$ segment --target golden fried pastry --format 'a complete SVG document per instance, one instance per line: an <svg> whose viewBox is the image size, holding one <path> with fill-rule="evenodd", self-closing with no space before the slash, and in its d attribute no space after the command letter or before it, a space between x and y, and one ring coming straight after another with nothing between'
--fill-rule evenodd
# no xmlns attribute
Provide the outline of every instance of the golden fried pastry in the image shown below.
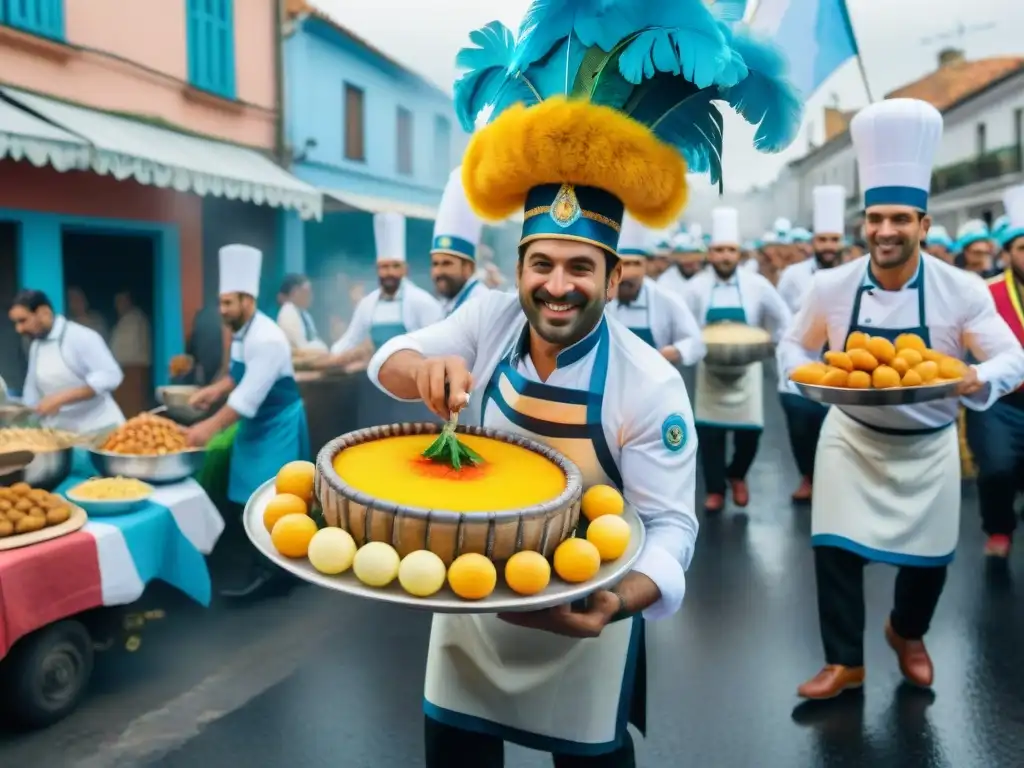
<svg viewBox="0 0 1024 768"><path fill-rule="evenodd" d="M915 349L905 348L897 352L897 358L904 360L908 363L911 368L924 361L921 351Z"/></svg>
<svg viewBox="0 0 1024 768"><path fill-rule="evenodd" d="M887 365L879 365L872 373L872 384L874 388L881 389L892 388L900 386L901 379L899 373L894 369Z"/></svg>
<svg viewBox="0 0 1024 768"><path fill-rule="evenodd" d="M34 506L34 502L26 496L24 496L15 503L14 508L15 509L22 512L27 512Z"/></svg>
<svg viewBox="0 0 1024 768"><path fill-rule="evenodd" d="M67 521L71 515L71 510L65 506L63 507L55 507L47 511L45 518L48 525L56 525Z"/></svg>
<svg viewBox="0 0 1024 768"><path fill-rule="evenodd" d="M902 357L898 354L889 364L901 377L907 373L910 369L912 367L905 357Z"/></svg>
<svg viewBox="0 0 1024 768"><path fill-rule="evenodd" d="M888 364L896 355L896 349L893 343L883 337L874 336L869 338L866 348L881 364Z"/></svg>
<svg viewBox="0 0 1024 768"><path fill-rule="evenodd" d="M901 382L901 386L906 387L922 386L924 382L920 374L917 370L911 369L904 374Z"/></svg>
<svg viewBox="0 0 1024 768"><path fill-rule="evenodd" d="M840 368L832 367L825 374L821 382L821 386L838 387L845 387L847 384L848 372Z"/></svg>
<svg viewBox="0 0 1024 768"><path fill-rule="evenodd" d="M939 368L936 362L930 360L926 360L913 368L920 375L923 382L927 384L931 382L938 377Z"/></svg>
<svg viewBox="0 0 1024 768"><path fill-rule="evenodd" d="M27 493L32 490L31 486L24 482L19 482L10 486L10 490L19 497Z"/></svg>
<svg viewBox="0 0 1024 768"><path fill-rule="evenodd" d="M926 349L920 352L924 361L929 361L938 363L945 355L937 350L930 349Z"/></svg>
<svg viewBox="0 0 1024 768"><path fill-rule="evenodd" d="M866 349L869 338L867 334L857 331L849 333L846 343L846 351L849 352L855 349Z"/></svg>
<svg viewBox="0 0 1024 768"><path fill-rule="evenodd" d="M879 365L878 359L865 349L860 348L856 348L849 351L848 354L856 370L861 370L870 373Z"/></svg>
<svg viewBox="0 0 1024 768"><path fill-rule="evenodd" d="M790 376L791 380L797 383L812 385L820 385L823 379L828 371L828 367L820 363L810 363L800 366L793 370Z"/></svg>
<svg viewBox="0 0 1024 768"><path fill-rule="evenodd" d="M849 374L847 380L847 387L857 389L867 389L871 387L872 381L871 374L857 369Z"/></svg>
<svg viewBox="0 0 1024 768"><path fill-rule="evenodd" d="M850 356L846 352L834 351L827 351L824 356L826 363L831 366L849 372L854 370L854 366Z"/></svg>
<svg viewBox="0 0 1024 768"><path fill-rule="evenodd" d="M6 537L11 535L14 533L15 525L10 521L3 518L0 522L0 538Z"/></svg>
<svg viewBox="0 0 1024 768"><path fill-rule="evenodd" d="M908 333L898 335L895 341L895 349L899 352L906 350L912 350L922 354L927 348L922 338L916 334Z"/></svg>
<svg viewBox="0 0 1024 768"><path fill-rule="evenodd" d="M961 361L951 357L946 356L941 359L938 364L938 374L939 378L953 380L962 378L965 372L966 365Z"/></svg>
<svg viewBox="0 0 1024 768"><path fill-rule="evenodd" d="M15 534L29 533L41 530L47 526L46 517L34 516L29 515L19 520L15 525Z"/></svg>
<svg viewBox="0 0 1024 768"><path fill-rule="evenodd" d="M187 444L184 431L180 425L168 419L150 414L142 414L129 420L108 436L105 442L100 446L100 450L129 455L163 455L187 450Z"/></svg>

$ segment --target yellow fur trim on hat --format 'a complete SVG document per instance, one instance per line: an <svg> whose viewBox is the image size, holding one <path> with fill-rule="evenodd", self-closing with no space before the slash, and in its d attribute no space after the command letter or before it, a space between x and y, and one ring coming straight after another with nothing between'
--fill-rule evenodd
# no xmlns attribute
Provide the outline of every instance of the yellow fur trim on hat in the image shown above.
<svg viewBox="0 0 1024 768"><path fill-rule="evenodd" d="M600 188L617 196L634 219L651 228L663 228L676 221L687 200L686 164L677 149L661 141L646 127L614 109L564 97L553 97L533 106L513 105L472 136L462 163L462 177L466 198L477 215L486 220L499 221L522 209L529 189L540 185L569 183Z"/></svg>

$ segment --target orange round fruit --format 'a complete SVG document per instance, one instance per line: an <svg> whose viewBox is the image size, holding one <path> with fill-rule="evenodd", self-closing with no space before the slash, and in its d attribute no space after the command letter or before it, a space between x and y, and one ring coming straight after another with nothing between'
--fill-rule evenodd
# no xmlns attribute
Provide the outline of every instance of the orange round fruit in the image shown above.
<svg viewBox="0 0 1024 768"><path fill-rule="evenodd" d="M311 541L318 530L316 523L306 514L289 514L282 517L275 523L271 532L271 540L273 545L278 552L286 557L293 558L301 558L307 556L309 546Z"/></svg>
<svg viewBox="0 0 1024 768"><path fill-rule="evenodd" d="M965 364L961 361L955 358L949 357L944 357L938 364L938 377L945 379L958 379L962 378L965 372Z"/></svg>
<svg viewBox="0 0 1024 768"><path fill-rule="evenodd" d="M821 363L809 363L795 368L790 375L790 379L794 382L811 385L819 385L829 370L828 366Z"/></svg>
<svg viewBox="0 0 1024 768"><path fill-rule="evenodd" d="M304 500L307 506L312 503L314 492L315 465L311 462L303 461L294 461L286 464L280 469L275 479L275 488L278 494L292 494Z"/></svg>
<svg viewBox="0 0 1024 768"><path fill-rule="evenodd" d="M888 365L896 371L901 377L906 374L906 372L910 370L911 366L907 359L898 354Z"/></svg>
<svg viewBox="0 0 1024 768"><path fill-rule="evenodd" d="M548 561L539 552L531 551L521 551L512 556L505 565L504 574L506 583L511 590L519 595L528 596L538 594L549 585L551 573L551 567ZM611 515L606 515L599 519L621 520L621 518Z"/></svg>
<svg viewBox="0 0 1024 768"><path fill-rule="evenodd" d="M600 567L601 561L601 556L599 551L593 543L585 539L573 537L563 541L556 549L554 556L554 570L559 577L568 583L579 583L584 582L594 577Z"/></svg>
<svg viewBox="0 0 1024 768"><path fill-rule="evenodd" d="M938 363L944 356L941 352L931 349L926 349L921 352L923 360L927 362L929 361Z"/></svg>
<svg viewBox="0 0 1024 768"><path fill-rule="evenodd" d="M923 354L926 348L925 343L921 337L916 334L910 333L905 333L897 336L895 343L895 347L898 352L905 350L913 350Z"/></svg>
<svg viewBox="0 0 1024 768"><path fill-rule="evenodd" d="M901 386L908 387L920 386L924 383L920 374L915 369L911 369L902 377Z"/></svg>
<svg viewBox="0 0 1024 768"><path fill-rule="evenodd" d="M880 365L872 372L872 383L874 387L879 389L899 387L901 379L900 374L892 368L886 365Z"/></svg>
<svg viewBox="0 0 1024 768"><path fill-rule="evenodd" d="M866 346L867 351L871 353L880 363L886 364L892 360L896 355L896 349L894 343L883 337L876 336L870 338Z"/></svg>
<svg viewBox="0 0 1024 768"><path fill-rule="evenodd" d="M916 366L924 360L922 354L919 350L906 348L901 350L897 354L897 358L900 359L906 360L910 367Z"/></svg>
<svg viewBox="0 0 1024 768"><path fill-rule="evenodd" d="M624 501L620 493L613 487L606 485L596 485L587 489L582 496L581 505L582 511L588 520L594 520L603 515L623 515Z"/></svg>
<svg viewBox="0 0 1024 768"><path fill-rule="evenodd" d="M846 343L846 351L849 352L855 349L866 349L869 336L861 331L854 331L848 335Z"/></svg>
<svg viewBox="0 0 1024 768"><path fill-rule="evenodd" d="M624 518L620 517L605 516L590 523L587 529L586 539L596 547L603 562L615 560L624 554L629 544L631 533L629 525Z"/></svg>
<svg viewBox="0 0 1024 768"><path fill-rule="evenodd" d="M913 368L921 377L924 383L929 383L938 377L939 368L937 362L926 360Z"/></svg>
<svg viewBox="0 0 1024 768"><path fill-rule="evenodd" d="M467 553L456 558L449 567L447 576L449 586L455 594L464 599L471 600L477 600L485 598L493 592L497 581L497 573L494 564L484 555L473 553Z"/></svg>
<svg viewBox="0 0 1024 768"><path fill-rule="evenodd" d="M303 499L291 493L279 493L268 502L263 514L263 521L267 531L271 532L278 520L287 515L295 514L302 515L308 515L308 507Z"/></svg>
<svg viewBox="0 0 1024 768"><path fill-rule="evenodd" d="M847 388L860 389L867 389L871 387L872 381L871 374L864 371L853 371L848 375L847 384Z"/></svg>
<svg viewBox="0 0 1024 768"><path fill-rule="evenodd" d="M848 372L840 368L832 367L827 372L820 382L822 386L834 387L841 388L846 387L848 378Z"/></svg>
<svg viewBox="0 0 1024 768"><path fill-rule="evenodd" d="M830 351L825 353L824 357L826 362L831 366L849 372L855 369L849 355L845 352L835 351Z"/></svg>
<svg viewBox="0 0 1024 768"><path fill-rule="evenodd" d="M849 351L849 356L855 368L855 369L871 373L879 364L878 359L865 349L856 348Z"/></svg>

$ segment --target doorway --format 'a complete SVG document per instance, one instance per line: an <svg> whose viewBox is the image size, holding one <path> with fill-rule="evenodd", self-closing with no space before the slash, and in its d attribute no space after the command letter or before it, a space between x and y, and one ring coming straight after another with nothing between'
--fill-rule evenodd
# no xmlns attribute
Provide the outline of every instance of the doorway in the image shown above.
<svg viewBox="0 0 1024 768"><path fill-rule="evenodd" d="M62 236L63 267L67 314L70 319L92 328L104 336L124 374L124 382L113 396L128 419L155 404L153 388L154 337L155 275L155 243L153 237L146 235L102 233L65 229Z"/></svg>
<svg viewBox="0 0 1024 768"><path fill-rule="evenodd" d="M27 366L26 346L5 316L18 289L17 263L18 241L18 225L12 222L0 222L0 306L3 310L4 316L0 318L0 375L11 393L21 393Z"/></svg>

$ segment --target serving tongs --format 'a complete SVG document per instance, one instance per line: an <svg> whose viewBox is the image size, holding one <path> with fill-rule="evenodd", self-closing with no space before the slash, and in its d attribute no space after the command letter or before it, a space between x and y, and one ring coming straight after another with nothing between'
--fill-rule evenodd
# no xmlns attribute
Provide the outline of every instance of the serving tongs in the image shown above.
<svg viewBox="0 0 1024 768"><path fill-rule="evenodd" d="M449 411L449 417L437 439L423 452L423 456L434 461L448 465L456 470L460 470L464 464L476 466L484 462L482 457L458 439L456 432L459 416L459 411ZM446 403L450 398L450 385L446 381L444 390ZM468 404L468 396L463 407Z"/></svg>

